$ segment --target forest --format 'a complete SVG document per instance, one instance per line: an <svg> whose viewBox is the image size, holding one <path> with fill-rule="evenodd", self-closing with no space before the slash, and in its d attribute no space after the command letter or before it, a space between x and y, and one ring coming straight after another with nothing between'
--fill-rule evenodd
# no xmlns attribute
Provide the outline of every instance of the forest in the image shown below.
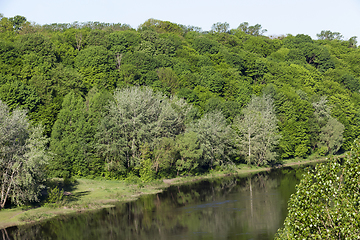
<svg viewBox="0 0 360 240"><path fill-rule="evenodd" d="M231 170L242 164L261 166L277 164L288 158L305 158L310 155L328 156L348 151L360 133L360 82L360 53L355 36L345 41L340 33L322 30L316 40L305 34L274 36L265 36L266 30L258 24L251 26L246 22L231 30L228 23L214 23L210 31L202 31L200 27L188 26L150 18L136 29L126 24L91 22L58 23L43 25L28 22L24 16L7 17L0 15L0 155L1 209L9 196L13 203L20 204L25 201L36 200L41 188L38 183L49 177L60 177L66 179L77 177L115 179L138 178L145 182L157 179L188 175L196 175L215 170Z"/></svg>

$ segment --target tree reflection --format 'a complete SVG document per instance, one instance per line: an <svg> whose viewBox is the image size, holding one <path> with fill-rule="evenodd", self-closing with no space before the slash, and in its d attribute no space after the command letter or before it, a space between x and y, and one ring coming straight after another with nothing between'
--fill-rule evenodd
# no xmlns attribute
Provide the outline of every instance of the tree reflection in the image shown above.
<svg viewBox="0 0 360 240"><path fill-rule="evenodd" d="M232 239L272 239L278 228L282 226L286 213L286 204L290 195L295 189L295 185L299 180L299 170L288 170L284 169L265 173L260 173L246 178L230 177L210 180L182 186L173 186L163 193L145 196L134 202L119 205L114 208L104 209L98 211L64 216L31 226L24 226L11 231L10 236L15 239L133 239Z"/></svg>

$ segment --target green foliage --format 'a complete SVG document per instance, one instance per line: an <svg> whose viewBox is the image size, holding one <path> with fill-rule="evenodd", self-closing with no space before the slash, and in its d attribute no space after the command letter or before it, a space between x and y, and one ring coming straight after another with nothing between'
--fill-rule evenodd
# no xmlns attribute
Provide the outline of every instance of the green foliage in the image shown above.
<svg viewBox="0 0 360 240"><path fill-rule="evenodd" d="M51 137L51 149L54 154L56 154L52 163L49 167L54 176L61 177L69 177L73 175L85 175L89 172L80 173L79 165L87 165L82 154L84 151L83 147L85 143L83 141L83 126L85 123L85 117L82 110L84 107L83 101L81 97L72 92L65 96L63 103L63 106L54 125ZM81 170L87 171L87 167Z"/></svg>
<svg viewBox="0 0 360 240"><path fill-rule="evenodd" d="M20 30L22 25L27 21L25 17L24 16L16 15L16 16L9 18L9 20L13 25L14 30L16 31Z"/></svg>
<svg viewBox="0 0 360 240"><path fill-rule="evenodd" d="M162 33L163 32L172 32L177 34L181 34L183 32L181 27L177 24L172 23L168 21L163 21L150 18L142 24L139 27L140 30L153 29L158 32Z"/></svg>
<svg viewBox="0 0 360 240"><path fill-rule="evenodd" d="M255 36L260 36L267 32L267 29L262 29L262 26L259 24L257 24L253 26L249 26L249 24L248 22L244 22L239 25L238 29L248 34Z"/></svg>
<svg viewBox="0 0 360 240"><path fill-rule="evenodd" d="M209 53L210 54L215 54L219 52L219 44L215 41L203 36L195 39L193 45L194 49L198 51L201 54Z"/></svg>
<svg viewBox="0 0 360 240"><path fill-rule="evenodd" d="M340 40L344 37L338 32L332 32L329 30L322 30L320 34L317 34L317 37L322 40Z"/></svg>
<svg viewBox="0 0 360 240"><path fill-rule="evenodd" d="M176 141L172 138L163 137L156 142L155 145L153 152L153 166L155 170L155 172L159 175L171 176L171 170L175 164L177 157L178 152L176 148L175 142Z"/></svg>
<svg viewBox="0 0 360 240"><path fill-rule="evenodd" d="M355 141L352 150L345 158L341 164L335 158L326 163L317 165L315 170L309 170L297 187L296 193L292 195L289 201L289 213L285 221L283 229L279 230L276 239L356 239L359 235L360 223L358 214L356 214L359 210L359 172L360 146L359 141Z"/></svg>
<svg viewBox="0 0 360 240"><path fill-rule="evenodd" d="M273 99L267 95L260 96L262 97L253 96L250 102L243 110L243 116L235 118L233 128L237 130L239 148L242 154L246 156L247 162L249 164L255 164L258 166L274 161L277 155L274 150L278 143L281 136L279 133L277 125L277 121L273 104Z"/></svg>
<svg viewBox="0 0 360 240"><path fill-rule="evenodd" d="M319 155L333 154L337 153L341 146L343 142L344 125L337 120L331 116L330 107L327 105L328 101L326 97L322 96L318 101L313 103L314 110L314 117L313 124L311 127L313 132L311 134L312 140L319 149Z"/></svg>
<svg viewBox="0 0 360 240"><path fill-rule="evenodd" d="M37 110L36 108L38 108L41 103L40 97L39 97L34 89L30 86L24 84L20 82L16 82L10 83L10 82L1 86L0 87L0 99L6 103L9 107L11 111L19 107L23 109L27 109L30 113L30 114Z"/></svg>
<svg viewBox="0 0 360 240"><path fill-rule="evenodd" d="M115 58L105 47L101 46L90 46L84 50L79 53L75 59L75 65L78 69L80 73L84 76L84 82L85 86L89 89L93 87L103 88L111 90L115 88L115 84L116 68Z"/></svg>
<svg viewBox="0 0 360 240"><path fill-rule="evenodd" d="M357 93L360 89L360 86L359 79L358 79L353 76L348 74L344 74L341 78L340 80L345 86L348 89L355 92L356 91Z"/></svg>
<svg viewBox="0 0 360 240"><path fill-rule="evenodd" d="M229 29L229 25L226 21L225 23L218 22L213 24L211 30L212 28L212 31L219 33L226 33Z"/></svg>
<svg viewBox="0 0 360 240"><path fill-rule="evenodd" d="M227 125L226 121L223 115L220 111L213 111L215 112L206 113L202 118L197 121L190 124L188 131L196 133L202 153L201 161L198 165L206 166L207 164L212 170L214 166L220 165L230 160L229 157L231 151L233 135L233 132L229 125Z"/></svg>
<svg viewBox="0 0 360 240"><path fill-rule="evenodd" d="M282 91L275 94L274 100L275 99L274 103L277 114L278 112L279 124L279 129L282 136L279 143L279 146L281 150L281 156L284 158L292 157L296 156L301 157L305 157L309 153L310 149L310 139L309 118L313 115L313 110L311 105L308 101L301 99L299 95L292 91L285 92Z"/></svg>
<svg viewBox="0 0 360 240"><path fill-rule="evenodd" d="M177 91L178 87L178 80L176 75L174 71L170 68L160 68L156 70L160 83L161 81L161 88L163 91L164 92L170 95L175 93Z"/></svg>
<svg viewBox="0 0 360 240"><path fill-rule="evenodd" d="M150 151L154 151L154 156L153 163L158 173L159 168L167 168L169 164L167 156L167 152L168 146L175 137L184 131L184 124L191 107L182 100L175 98L169 99L147 87L142 88L136 87L119 89L115 92L114 101L110 103L107 114L102 121L97 135L98 143L97 147L101 156L106 162L113 167L109 170L121 169L121 172L138 165L142 155L141 148L145 143L149 145Z"/></svg>
<svg viewBox="0 0 360 240"><path fill-rule="evenodd" d="M63 199L64 194L62 189L60 190L56 185L56 187L48 189L48 195L46 199L46 203L47 205L52 204L59 204Z"/></svg>
<svg viewBox="0 0 360 240"><path fill-rule="evenodd" d="M140 40L139 36L136 32L132 31L117 31L112 33L108 35L109 41L108 48L111 52L118 53L125 53L129 51L134 51L136 46L139 44Z"/></svg>
<svg viewBox="0 0 360 240"><path fill-rule="evenodd" d="M125 182L129 184L141 184L141 179L137 176L132 173L131 173L125 178Z"/></svg>
<svg viewBox="0 0 360 240"><path fill-rule="evenodd" d="M144 144L146 145L142 147L142 157L140 165L138 166L139 170L139 174L140 178L143 182L149 182L155 179L156 175L155 171L154 170L153 163L151 157L151 153L149 150L149 146L148 144Z"/></svg>
<svg viewBox="0 0 360 240"><path fill-rule="evenodd" d="M337 153L341 146L343 142L343 139L344 125L342 124L334 118L329 118L329 119L327 123L321 130L319 138L320 146L326 146L329 153L333 154Z"/></svg>
<svg viewBox="0 0 360 240"><path fill-rule="evenodd" d="M352 143L360 134L359 118L360 88L360 55L355 36L344 42L338 32L324 31L319 34L320 40L313 40L310 36L302 34L277 38L264 36L266 30L259 24L252 26L245 22L236 29L230 29L227 23L215 23L210 32L202 32L200 28L152 19L147 20L136 30L125 24L90 22L66 24L36 25L28 23L25 17L19 16L8 18L0 16L0 99L10 106L10 112L18 108L27 109L30 121L44 124L46 136L52 135L51 148L57 149L53 166L48 169L52 175L75 176L103 176L107 178L124 178L131 173L138 176L142 166L156 173L154 177L193 173L211 168L210 164L222 164L223 159L237 159L241 162L245 155L239 156L239 150L242 146L227 148L222 157L209 158L200 130L190 130L190 122L216 111L222 111L226 125L231 125L249 103L253 94L260 96L269 90L273 99L278 130L282 137L279 142L274 139L273 150L280 158L303 157L316 152L324 155L350 149ZM133 99L134 104L123 104L124 109L137 109L149 118L148 122L140 120L140 114L123 118L113 113L112 107L106 108L112 97L112 90L117 89L115 96L121 91L134 86L146 86L153 89L153 96L162 96L144 107L142 101ZM327 96L328 116L319 118L314 104L320 101L319 96ZM147 142L151 169L148 160L142 159L141 148ZM156 114L150 114L147 108L157 103ZM163 163L156 172L154 165L156 157ZM133 128L129 127L133 119L142 123ZM67 101L71 92L78 103ZM229 132L228 141L235 141ZM183 101L172 96L182 97Z"/></svg>
<svg viewBox="0 0 360 240"><path fill-rule="evenodd" d="M0 201L0 209L4 208L5 205L10 198L13 204L21 205L29 201L39 201L38 197L45 181L45 175L44 168L51 156L46 152L46 147L48 140L43 135L43 128L40 126L31 126L27 118L25 111L17 109L10 113L9 108L0 99L0 169L2 169L2 173L0 177L1 188Z"/></svg>
<svg viewBox="0 0 360 240"><path fill-rule="evenodd" d="M187 132L185 133L177 136L176 142L178 151L180 158L176 161L176 165L177 175L179 175L179 173L186 174L193 172L199 165L201 162L201 158L203 151L201 147L200 142L195 132Z"/></svg>
<svg viewBox="0 0 360 240"><path fill-rule="evenodd" d="M56 154L49 169L53 176L65 177L78 176L99 175L103 170L103 164L95 152L96 142L94 137L101 120L102 115L105 111L105 106L111 98L106 92L102 92L96 89L92 89L85 100L80 96L72 92L66 95L63 102L63 106L54 125L51 137L50 149Z"/></svg>

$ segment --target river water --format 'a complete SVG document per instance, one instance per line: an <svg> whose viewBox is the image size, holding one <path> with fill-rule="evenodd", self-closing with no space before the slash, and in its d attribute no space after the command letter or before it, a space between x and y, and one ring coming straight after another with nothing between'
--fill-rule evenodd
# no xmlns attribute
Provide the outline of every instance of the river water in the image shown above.
<svg viewBox="0 0 360 240"><path fill-rule="evenodd" d="M63 216L36 224L6 229L10 239L118 239L131 240L154 239L189 240L222 239L232 240L253 239L273 239L277 229L281 227L287 214L287 202L290 196L295 190L295 185L300 181L304 168L285 168L259 173L244 177L226 177L177 186L172 186L163 192L155 195L144 196L134 202L119 204L115 207L86 213Z"/></svg>

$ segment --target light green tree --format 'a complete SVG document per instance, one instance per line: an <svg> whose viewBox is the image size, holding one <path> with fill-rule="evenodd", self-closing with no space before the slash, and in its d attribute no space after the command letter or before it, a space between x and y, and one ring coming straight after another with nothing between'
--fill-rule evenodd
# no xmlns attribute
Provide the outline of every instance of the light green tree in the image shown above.
<svg viewBox="0 0 360 240"><path fill-rule="evenodd" d="M45 180L44 168L51 156L46 151L47 140L43 135L43 128L40 126L31 126L26 115L26 111L16 109L11 113L8 107L0 100L0 185L0 209L4 208L8 198L15 204L20 205L28 201L38 201L39 194Z"/></svg>
<svg viewBox="0 0 360 240"><path fill-rule="evenodd" d="M240 151L246 156L248 164L252 164L253 163L259 166L271 161L275 160L277 155L274 149L279 142L281 136L280 136L277 125L277 120L274 109L272 98L266 95L260 96L262 97L253 96L247 107L243 109L243 115L235 118L233 126L236 130L238 134L238 144Z"/></svg>
<svg viewBox="0 0 360 240"><path fill-rule="evenodd" d="M167 145L161 138L174 139L176 135L185 131L185 121L191 108L184 100L176 98L167 98L160 93L155 92L150 88L130 87L132 88L120 89L116 90L114 94L114 101L110 103L107 114L104 118L100 126L97 136L98 141L97 148L99 153L106 162L108 170L117 170L123 173L129 168L139 165L142 158L142 153L141 148L144 144L148 144L149 151L153 151L156 146L161 149ZM154 164L159 167L162 163L156 162ZM165 143L162 148L160 143Z"/></svg>
<svg viewBox="0 0 360 240"><path fill-rule="evenodd" d="M319 101L313 103L314 111L314 115L318 125L320 129L318 133L318 143L319 153L322 155L331 154L335 154L339 150L342 145L343 141L343 133L345 128L344 125L330 115L331 113L331 108L327 105L328 101L326 96L321 96Z"/></svg>
<svg viewBox="0 0 360 240"><path fill-rule="evenodd" d="M322 128L319 136L320 144L320 148L323 147L326 149L326 153L335 154L340 148L342 146L343 140L344 125L337 120L337 119L330 117L326 125Z"/></svg>
<svg viewBox="0 0 360 240"><path fill-rule="evenodd" d="M200 119L197 122L191 123L187 131L196 133L200 146L202 150L202 160L203 162L199 165L208 165L211 169L215 166L226 163L229 158L232 148L233 131L229 125L227 125L226 120L221 111L217 111L207 113Z"/></svg>

